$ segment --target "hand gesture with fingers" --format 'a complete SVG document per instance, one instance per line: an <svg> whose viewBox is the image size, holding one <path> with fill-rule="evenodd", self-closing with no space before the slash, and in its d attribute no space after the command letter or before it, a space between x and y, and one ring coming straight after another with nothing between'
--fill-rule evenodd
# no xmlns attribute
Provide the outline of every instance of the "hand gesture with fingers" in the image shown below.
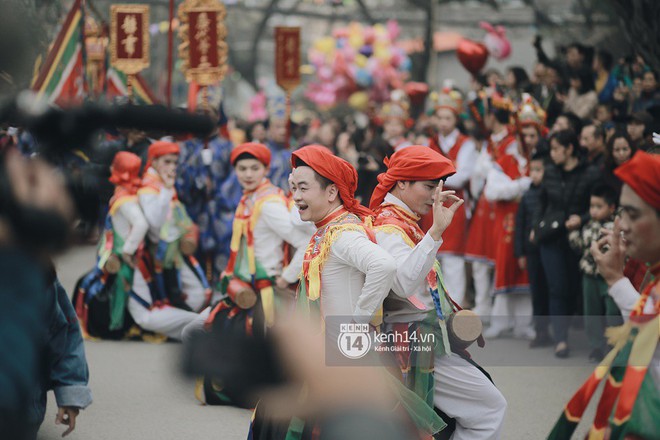
<svg viewBox="0 0 660 440"><path fill-rule="evenodd" d="M619 280L624 277L623 271L625 263L625 246L622 242L621 237L621 230L618 217L615 221L614 231L603 231L603 236L597 241L592 242L591 249L591 253L597 265L599 271L609 286L611 286Z"/></svg>
<svg viewBox="0 0 660 440"><path fill-rule="evenodd" d="M443 191L443 182L441 181L435 191L433 207L433 224L429 230L429 233L435 241L439 240L444 232L450 224L453 218L455 213L464 202L464 200L456 196L454 190ZM451 202L450 206L445 206L443 202Z"/></svg>
<svg viewBox="0 0 660 440"><path fill-rule="evenodd" d="M76 422L77 415L79 414L79 409L75 407L60 407L56 416L55 424L63 424L68 426L68 429L62 434L62 438L68 435L75 430Z"/></svg>

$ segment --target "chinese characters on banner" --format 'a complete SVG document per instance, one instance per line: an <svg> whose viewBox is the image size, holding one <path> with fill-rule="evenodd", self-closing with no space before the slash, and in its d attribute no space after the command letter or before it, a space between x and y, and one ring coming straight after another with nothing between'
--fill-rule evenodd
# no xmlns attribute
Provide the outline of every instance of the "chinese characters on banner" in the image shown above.
<svg viewBox="0 0 660 440"><path fill-rule="evenodd" d="M213 11L193 12L188 13L189 21L190 57L190 68L202 68L207 69L218 65L218 51L215 50L214 43L217 42L217 14Z"/></svg>
<svg viewBox="0 0 660 440"><path fill-rule="evenodd" d="M179 33L182 42L179 46L179 57L182 61L181 68L188 82L194 82L203 87L218 83L225 76L228 50L225 40L227 32L224 23L226 12L223 4L216 0L185 0L179 7L178 15L180 20Z"/></svg>
<svg viewBox="0 0 660 440"><path fill-rule="evenodd" d="M150 62L149 51L149 5L123 4L113 4L111 8L111 62L112 66L129 75L133 75L148 67Z"/></svg>
<svg viewBox="0 0 660 440"><path fill-rule="evenodd" d="M290 92L301 83L300 68L301 59L300 54L300 27L275 27L275 34L276 55L275 60L276 83L286 91Z"/></svg>

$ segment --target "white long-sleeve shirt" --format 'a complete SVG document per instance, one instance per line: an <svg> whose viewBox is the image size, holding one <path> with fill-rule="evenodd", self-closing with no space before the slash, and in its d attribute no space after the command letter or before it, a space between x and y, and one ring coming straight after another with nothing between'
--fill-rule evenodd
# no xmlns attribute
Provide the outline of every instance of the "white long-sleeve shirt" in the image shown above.
<svg viewBox="0 0 660 440"><path fill-rule="evenodd" d="M149 225L148 236L152 242L157 243L160 239L161 228L168 222L170 223L165 241L171 243L180 237L183 234L175 224L172 214L173 197L175 193L174 188L168 188L161 186L160 190L156 195L148 192L139 192L139 202L145 216ZM146 172L153 173L157 173L152 167Z"/></svg>
<svg viewBox="0 0 660 440"><path fill-rule="evenodd" d="M434 310L433 300L429 292L426 278L434 263L437 252L442 243L442 239L436 241L427 233L415 247L411 248L399 233L376 230L377 243L390 254L396 262L397 268L391 291L385 301L384 316L384 321L390 323L411 322L424 320L429 311ZM396 204L412 214L412 210L403 202L388 192L385 198L385 202Z"/></svg>
<svg viewBox="0 0 660 440"><path fill-rule="evenodd" d="M520 198L531 185L531 178L524 176L517 179L511 179L496 163L488 173L484 194L489 201L508 201ZM507 148L506 153L515 157L518 162L519 167L525 167L528 161L518 153L518 147L516 142L512 142Z"/></svg>
<svg viewBox="0 0 660 440"><path fill-rule="evenodd" d="M491 155L488 151L487 144L484 140L481 150L477 154L476 162L470 181L470 193L476 196L481 194L485 184L487 176L491 168L493 163Z"/></svg>
<svg viewBox="0 0 660 440"><path fill-rule="evenodd" d="M384 300L391 288L396 271L396 264L393 258L382 248L369 240L365 233L356 231L345 231L332 243L330 253L321 271L321 310L324 317L333 316L352 316L356 322L365 323L369 322Z"/></svg>
<svg viewBox="0 0 660 440"><path fill-rule="evenodd" d="M271 201L263 204L260 215L254 227L254 245L255 257L264 268L269 276L281 275L287 282L292 283L296 282L301 270L306 247L313 233L308 233L309 229L304 226L295 226L292 221L290 212L284 204L278 201ZM289 265L282 271L283 251L283 240L293 246L296 250Z"/></svg>
<svg viewBox="0 0 660 440"><path fill-rule="evenodd" d="M124 241L122 252L126 254L133 255L143 240L148 230L149 226L139 205L136 201L130 201L121 205L117 211L112 216L112 220L113 228Z"/></svg>
<svg viewBox="0 0 660 440"><path fill-rule="evenodd" d="M461 146L455 162L456 173L447 179L446 184L447 188L461 189L467 186L473 174L478 158L478 153L473 139L467 139ZM447 136L439 135L438 138L439 145L443 152L447 155L454 146L460 134L459 129L455 129Z"/></svg>
<svg viewBox="0 0 660 440"><path fill-rule="evenodd" d="M624 277L612 285L609 289L609 294L613 299L621 311L623 319L627 321L632 311L640 296L639 292L635 289L629 279ZM657 345L653 357L649 366L655 385L660 384L660 345ZM644 313L652 313L655 306L654 298L651 296L647 301L644 309Z"/></svg>

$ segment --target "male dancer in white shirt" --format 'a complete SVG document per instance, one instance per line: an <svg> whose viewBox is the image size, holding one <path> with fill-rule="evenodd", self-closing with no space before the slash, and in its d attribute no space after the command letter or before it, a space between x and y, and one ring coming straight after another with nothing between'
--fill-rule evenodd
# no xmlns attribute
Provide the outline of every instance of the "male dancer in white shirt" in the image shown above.
<svg viewBox="0 0 660 440"><path fill-rule="evenodd" d="M506 409L506 401L500 392L483 372L469 358L466 352L453 352L449 344L447 332L447 319L459 308L446 291L435 256L442 243L442 235L464 201L454 195L454 191L443 191L438 182L457 172L450 160L429 148L421 146L412 146L394 154L387 163L388 171L379 176L379 183L374 192L370 205L376 212L374 223L378 243L397 260L397 272L392 290L384 304L385 330L410 334L417 332L434 334L436 342L432 359L427 360L413 352L407 356L398 356L405 384L431 405L457 421L452 439L499 439ZM417 225L419 217L433 210L433 224L425 235ZM442 204L446 201L453 202L448 207Z"/></svg>

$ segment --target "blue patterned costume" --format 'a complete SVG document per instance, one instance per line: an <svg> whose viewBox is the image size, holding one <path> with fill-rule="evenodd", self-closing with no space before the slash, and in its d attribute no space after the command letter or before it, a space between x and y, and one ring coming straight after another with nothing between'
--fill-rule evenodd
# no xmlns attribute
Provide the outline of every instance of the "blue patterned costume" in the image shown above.
<svg viewBox="0 0 660 440"><path fill-rule="evenodd" d="M269 177L270 181L275 185L281 188L288 194L289 190L288 178L291 172L291 150L284 148L284 145L269 140L265 143L270 148L272 154Z"/></svg>
<svg viewBox="0 0 660 440"><path fill-rule="evenodd" d="M225 267L228 260L233 217L236 208L242 195L242 190L233 172L230 162L230 156L233 146L229 140L216 136L208 141L208 147L213 153L211 165L203 164L201 152L204 148L204 140L192 139L182 144L176 187L180 199L184 204L190 216L199 227L200 231L198 258L211 281L217 280L219 274Z"/></svg>

